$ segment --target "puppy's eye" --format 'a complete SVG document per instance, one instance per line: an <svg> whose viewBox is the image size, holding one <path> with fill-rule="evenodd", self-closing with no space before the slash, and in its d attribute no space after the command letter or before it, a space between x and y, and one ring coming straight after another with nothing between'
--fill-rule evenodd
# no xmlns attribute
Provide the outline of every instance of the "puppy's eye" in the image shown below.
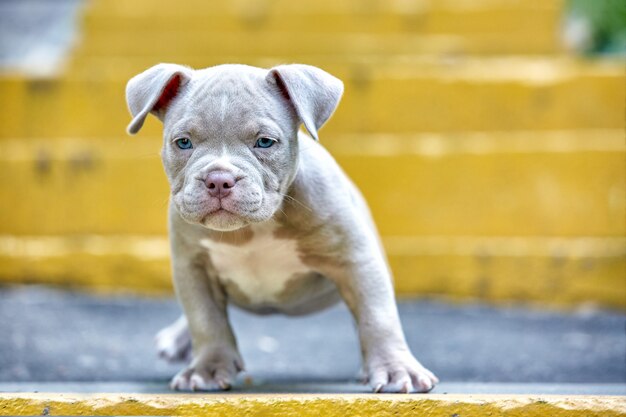
<svg viewBox="0 0 626 417"><path fill-rule="evenodd" d="M255 147L262 148L268 148L274 145L275 142L277 142L276 140L271 138L265 137L261 137L256 141L255 146Z"/></svg>
<svg viewBox="0 0 626 417"><path fill-rule="evenodd" d="M191 140L187 138L180 138L175 140L175 144L176 144L178 148L183 149L189 149L193 148L193 146Z"/></svg>

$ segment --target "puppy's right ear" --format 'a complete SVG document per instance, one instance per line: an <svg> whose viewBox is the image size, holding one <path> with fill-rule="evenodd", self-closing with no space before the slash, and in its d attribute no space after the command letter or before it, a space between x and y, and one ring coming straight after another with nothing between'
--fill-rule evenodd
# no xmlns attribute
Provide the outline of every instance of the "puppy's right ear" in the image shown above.
<svg viewBox="0 0 626 417"><path fill-rule="evenodd" d="M136 134L141 128L148 114L151 113L162 120L169 104L177 95L181 87L185 85L190 80L193 70L186 67L174 64L158 64L139 74L134 77L127 83L126 90L126 98L128 107L133 118L127 128L128 134Z"/></svg>

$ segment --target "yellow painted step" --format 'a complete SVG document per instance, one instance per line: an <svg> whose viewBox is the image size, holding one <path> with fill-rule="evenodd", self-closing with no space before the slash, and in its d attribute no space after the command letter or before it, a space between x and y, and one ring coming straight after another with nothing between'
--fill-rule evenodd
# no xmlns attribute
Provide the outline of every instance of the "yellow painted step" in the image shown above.
<svg viewBox="0 0 626 417"><path fill-rule="evenodd" d="M422 132L481 131L624 128L623 106L626 95L626 86L623 81L623 61L580 61L569 59L526 59L518 57L462 60L458 61L406 59L384 64L349 64L331 63L322 67L344 80L346 90L339 108L321 134L383 132L397 133ZM126 81L140 70L132 62L114 61L119 67L103 66L100 72L78 72L58 80L0 79L0 138L113 137L122 134L129 120L124 95ZM146 124L144 134L160 136L161 126L153 117ZM272 66L272 62L264 60L262 64Z"/></svg>
<svg viewBox="0 0 626 417"><path fill-rule="evenodd" d="M523 32L532 37L543 36L556 41L558 26L562 17L562 10L557 7L514 8L503 5L486 8L465 8L433 9L423 6L409 4L408 10L396 9L354 11L350 10L295 10L288 8L281 8L271 3L266 6L258 5L246 9L228 8L224 10L214 10L212 4L205 3L210 6L198 10L188 7L176 8L175 14L168 8L157 8L141 13L120 13L88 10L82 21L82 32L88 43L91 35L120 32L131 35L185 32L189 31L203 33L211 37L223 32L248 32L257 34L261 31L292 33L296 38L301 33L335 34L354 33L378 33L455 34L459 35L497 33L503 36Z"/></svg>
<svg viewBox="0 0 626 417"><path fill-rule="evenodd" d="M436 236L416 237L388 236L383 239L394 275L396 292L401 296L433 296L456 300L484 300L497 303L514 302L534 303L558 307L572 307L591 304L611 308L626 310L626 237L600 238L581 237L561 238L535 236L491 237L454 237ZM108 235L18 236L0 235L0 284L20 284L35 283L111 293L127 292L151 295L172 294L169 260L169 244L166 236Z"/></svg>
<svg viewBox="0 0 626 417"><path fill-rule="evenodd" d="M524 32L507 34L499 33L480 33L463 36L442 34L442 35L349 33L338 35L331 33L299 33L271 31L249 32L238 31L211 33L202 30L194 31L159 31L155 33L133 33L117 32L93 34L86 38L76 51L77 56L93 57L120 56L132 57L137 56L148 56L157 59L171 52L182 58L198 55L205 56L212 60L235 56L242 60L255 59L271 56L298 57L362 55L378 54L387 56L432 53L455 55L490 55L506 53L517 54L553 54L561 49L557 36L534 36Z"/></svg>
<svg viewBox="0 0 626 417"><path fill-rule="evenodd" d="M322 136L323 142L361 189L369 202L383 236L626 236L626 147L621 129L600 131L520 132L457 134ZM168 188L158 155L160 138L140 136L98 139L32 140L17 139L0 141L0 234L30 235L87 234L164 234L166 230L166 215Z"/></svg>
<svg viewBox="0 0 626 417"><path fill-rule="evenodd" d="M87 7L84 23L83 47L79 49L78 55L95 56L125 55L159 56L174 48L183 57L197 55L225 58L233 55L245 59L266 56L334 55L380 53L386 54L427 52L450 53L549 53L560 49L557 35L563 1L530 2L518 1L389 1L376 0L336 2L327 1L306 3L283 1L236 1L223 3L190 1L177 3L176 8L166 3L140 1L126 2L100 0ZM419 36L397 36L403 34L419 34Z"/></svg>
<svg viewBox="0 0 626 417"><path fill-rule="evenodd" d="M139 394L135 393L115 394L35 393L2 393L0 397L0 405L6 414L19 416L38 415L44 411L54 415L99 415L103 416L140 415L188 416L201 415L209 417L270 416L333 417L358 416L367 417L396 415L400 416L423 415L434 417L464 416L527 417L617 417L626 414L626 400L619 396L526 395L393 394L235 394L231 393L177 394Z"/></svg>
<svg viewBox="0 0 626 417"><path fill-rule="evenodd" d="M493 10L507 10L519 13L540 10L549 11L562 8L564 4L564 0L549 0L537 1L515 0L417 0L413 1L399 0L320 0L313 2L295 2L291 0L235 0L227 2L208 2L204 0L188 0L177 3L174 8L169 0L134 0L130 2L126 0L93 0L88 5L89 14L98 15L113 15L133 17L140 16L150 16L171 17L186 16L191 14L200 15L204 13L233 14L259 13L268 10L277 13L289 15L300 14L313 14L322 12L333 13L373 14L389 12L399 13L440 12L475 12Z"/></svg>

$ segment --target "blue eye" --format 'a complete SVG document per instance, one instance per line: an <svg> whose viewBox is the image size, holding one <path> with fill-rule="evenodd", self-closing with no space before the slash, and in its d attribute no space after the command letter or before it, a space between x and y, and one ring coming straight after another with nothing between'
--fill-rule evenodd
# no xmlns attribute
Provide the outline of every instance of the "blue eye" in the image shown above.
<svg viewBox="0 0 626 417"><path fill-rule="evenodd" d="M255 147L262 148L269 148L269 147L273 146L276 141L276 140L269 138L265 137L261 137L256 141L255 146Z"/></svg>
<svg viewBox="0 0 626 417"><path fill-rule="evenodd" d="M189 149L193 148L192 142L187 138L180 138L175 140L175 144L181 149Z"/></svg>

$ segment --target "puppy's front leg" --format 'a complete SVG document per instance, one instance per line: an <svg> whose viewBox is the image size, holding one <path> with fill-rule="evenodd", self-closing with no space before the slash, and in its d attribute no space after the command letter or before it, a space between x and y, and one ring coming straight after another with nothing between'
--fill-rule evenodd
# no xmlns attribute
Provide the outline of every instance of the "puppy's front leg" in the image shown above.
<svg viewBox="0 0 626 417"><path fill-rule="evenodd" d="M437 377L417 361L410 351L402 330L396 305L390 273L383 255L377 245L371 239L365 239L373 244L370 248L361 248L362 252L374 255L342 266L335 272L336 282L343 297L356 320L367 378L375 392L429 392L438 381Z"/></svg>
<svg viewBox="0 0 626 417"><path fill-rule="evenodd" d="M216 279L210 279L207 272L207 266L202 258L190 258L186 253L175 253L177 249L174 244L172 261L175 285L177 296L183 307L188 323L192 339L193 355L191 363L173 378L170 385L172 389L181 390L222 390L229 389L238 372L243 369L243 364L237 348L236 341L228 320L226 308L226 298Z"/></svg>

